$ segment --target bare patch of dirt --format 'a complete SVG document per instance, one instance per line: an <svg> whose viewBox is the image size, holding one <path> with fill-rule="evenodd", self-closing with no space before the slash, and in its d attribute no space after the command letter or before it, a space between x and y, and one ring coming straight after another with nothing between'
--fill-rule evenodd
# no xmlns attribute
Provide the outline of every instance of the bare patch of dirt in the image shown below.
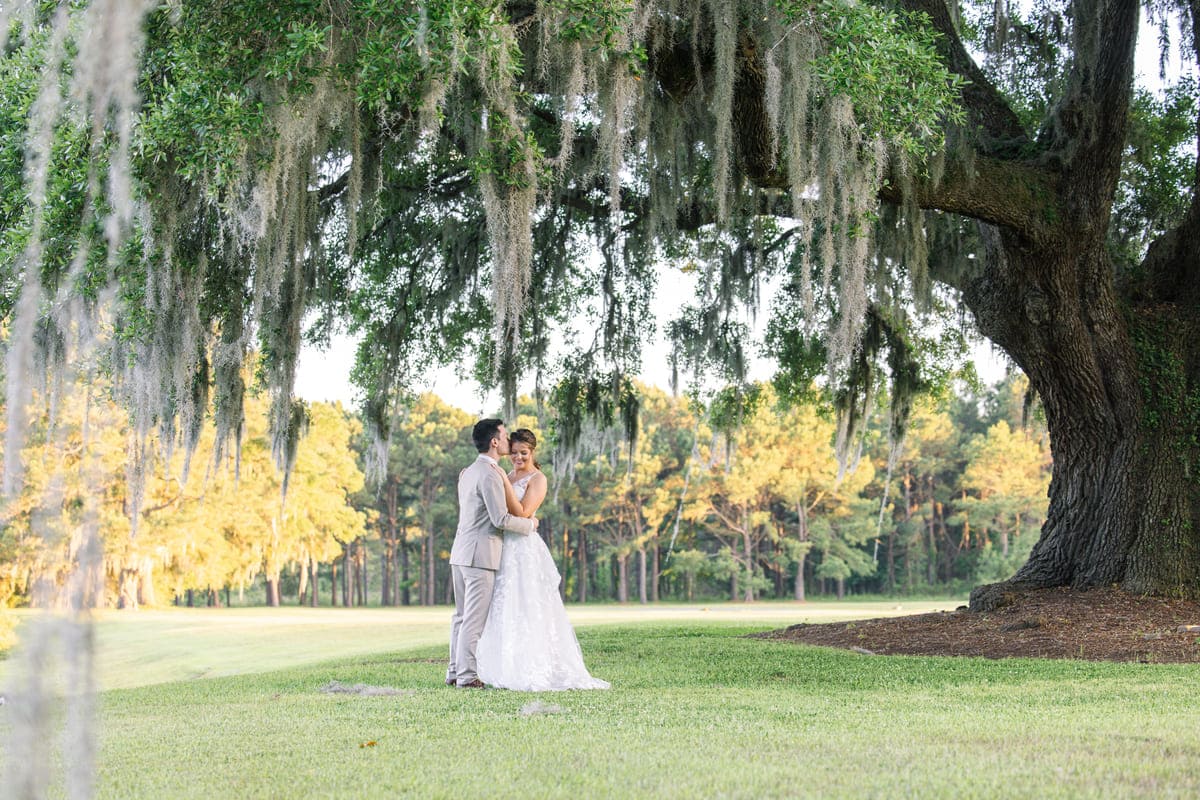
<svg viewBox="0 0 1200 800"><path fill-rule="evenodd" d="M984 657L989 658L1026 657L1161 663L1200 663L1200 603L1132 595L1116 589L1082 591L1058 588L1019 592L1010 598L1011 603L992 612L974 613L962 607L958 611L824 624L803 624L755 635L756 637L843 648L871 654L889 654Z"/></svg>
<svg viewBox="0 0 1200 800"><path fill-rule="evenodd" d="M367 685L361 683L350 685L335 680L319 687L318 692L329 694L345 694L374 697L379 696L408 696L415 695L417 691L410 689L400 689L392 687Z"/></svg>

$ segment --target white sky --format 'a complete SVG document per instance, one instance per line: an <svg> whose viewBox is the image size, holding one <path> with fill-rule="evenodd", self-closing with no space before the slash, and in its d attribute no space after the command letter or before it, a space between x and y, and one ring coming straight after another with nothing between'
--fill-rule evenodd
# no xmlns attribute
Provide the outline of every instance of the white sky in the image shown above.
<svg viewBox="0 0 1200 800"><path fill-rule="evenodd" d="M356 392L349 382L349 374L354 362L356 341L347 335L336 335L325 351L306 345L301 352L296 381L296 395L308 401L339 401L348 406L356 406ZM653 307L660 331L643 349L643 369L639 378L645 383L669 390L670 366L668 361L669 345L664 340L661 330L682 305L694 302L695 277L666 268L661 275ZM444 400L473 414L482 415L496 412L502 404L498 390L483 391L472 382L459 381L452 368L443 368L426 376L412 388L432 390ZM1142 86L1160 87L1157 31L1143 20L1139 38L1136 69ZM1005 372L1005 359L994 352L989 344L984 343L975 349L974 357L980 377L987 383L999 380ZM752 379L768 379L774 367L767 360L754 356L750 371ZM1169 76L1178 76L1182 68L1177 45L1171 49L1167 72ZM532 392L532 376L529 383L520 387L521 392ZM769 298L764 297L762 320L769 308ZM1175 29L1172 42L1179 43L1181 38Z"/></svg>

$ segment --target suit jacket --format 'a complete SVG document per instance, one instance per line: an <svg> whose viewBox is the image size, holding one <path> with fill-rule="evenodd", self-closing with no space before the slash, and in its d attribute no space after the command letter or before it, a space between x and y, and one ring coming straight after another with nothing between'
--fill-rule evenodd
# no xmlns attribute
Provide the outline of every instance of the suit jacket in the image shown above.
<svg viewBox="0 0 1200 800"><path fill-rule="evenodd" d="M497 462L485 454L480 454L477 460L461 472L458 481L459 519L449 561L451 565L475 567L494 570L499 567L503 544L503 530L523 534L533 533L534 523L532 519L513 515L508 513L502 477L493 470Z"/></svg>

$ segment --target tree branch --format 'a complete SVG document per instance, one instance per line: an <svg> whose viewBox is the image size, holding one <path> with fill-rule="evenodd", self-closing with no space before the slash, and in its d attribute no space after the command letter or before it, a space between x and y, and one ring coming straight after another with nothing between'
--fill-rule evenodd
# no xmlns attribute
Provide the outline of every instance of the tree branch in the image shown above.
<svg viewBox="0 0 1200 800"><path fill-rule="evenodd" d="M1033 144L1015 113L996 87L992 84L967 51L956 29L945 0L900 0L905 9L926 13L942 37L937 48L939 53L950 69L968 80L961 92L961 101L968 115L968 130L974 130L977 135L976 147L981 154L997 157L1029 157Z"/></svg>
<svg viewBox="0 0 1200 800"><path fill-rule="evenodd" d="M1108 223L1112 194L1118 180L1127 133L1140 5L1138 0L1079 0L1073 4L1074 46L1067 91L1052 115L1041 139L1052 162L1059 162L1070 175L1070 192L1063 197L1071 207L1073 225L1078 228L1100 230Z"/></svg>
<svg viewBox="0 0 1200 800"><path fill-rule="evenodd" d="M1200 250L1200 111L1196 120L1198 156L1193 176L1192 201L1180 225L1152 242L1142 263L1141 272L1149 277L1150 300L1160 302L1178 302L1195 306L1200 305L1200 269L1196 268L1196 255ZM1200 65L1200 4L1200 0L1190 0L1189 9L1191 15L1192 47Z"/></svg>
<svg viewBox="0 0 1200 800"><path fill-rule="evenodd" d="M1013 230L1032 242L1047 243L1062 234L1059 179L1055 173L1029 163L979 156L971 162L959 161L948 166L940 181L936 183L929 179L914 180L912 190L919 208L954 213ZM880 198L893 203L900 203L905 199L899 181L890 181L880 191Z"/></svg>

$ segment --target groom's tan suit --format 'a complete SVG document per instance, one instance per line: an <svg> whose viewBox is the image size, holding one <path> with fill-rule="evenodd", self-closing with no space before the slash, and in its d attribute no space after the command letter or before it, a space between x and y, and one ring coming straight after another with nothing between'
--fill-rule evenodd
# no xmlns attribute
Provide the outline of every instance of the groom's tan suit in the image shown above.
<svg viewBox="0 0 1200 800"><path fill-rule="evenodd" d="M500 565L504 530L527 535L535 530L535 520L508 513L502 477L496 471L497 461L486 454L480 454L475 462L461 472L458 481L459 519L450 557L456 607L452 622L449 665L447 679L455 679L460 686L477 680L476 647L489 613L496 571Z"/></svg>

